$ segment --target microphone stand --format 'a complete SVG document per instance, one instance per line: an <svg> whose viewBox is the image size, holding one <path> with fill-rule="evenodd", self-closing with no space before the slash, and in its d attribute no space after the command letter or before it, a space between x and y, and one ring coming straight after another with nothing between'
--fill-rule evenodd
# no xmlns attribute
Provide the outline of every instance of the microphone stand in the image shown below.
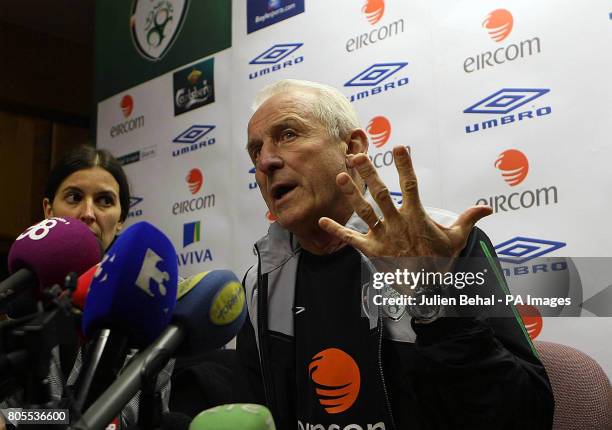
<svg viewBox="0 0 612 430"><path fill-rule="evenodd" d="M146 364L142 367L141 380L141 387L138 416L138 426L142 429L161 429L162 407L162 403L161 392L156 390L156 383L159 372L151 372L150 366Z"/></svg>
<svg viewBox="0 0 612 430"><path fill-rule="evenodd" d="M185 335L178 327L171 325L165 329L161 336L149 346L134 357L120 375L102 395L92 404L76 423L70 426L70 430L103 430L108 424L143 386L143 380L150 380L165 367L168 361L180 345ZM141 410L145 409L141 405Z"/></svg>

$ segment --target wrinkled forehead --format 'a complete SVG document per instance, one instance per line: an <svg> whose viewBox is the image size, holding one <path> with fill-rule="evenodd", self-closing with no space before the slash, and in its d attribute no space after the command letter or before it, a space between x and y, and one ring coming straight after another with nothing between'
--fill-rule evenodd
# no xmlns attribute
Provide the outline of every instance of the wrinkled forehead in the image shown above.
<svg viewBox="0 0 612 430"><path fill-rule="evenodd" d="M291 90L274 95L264 101L254 113L251 118L248 124L248 131L249 135L265 127L274 123L291 117L305 121L311 121L316 120L312 113L316 95L312 91L299 89L291 89Z"/></svg>

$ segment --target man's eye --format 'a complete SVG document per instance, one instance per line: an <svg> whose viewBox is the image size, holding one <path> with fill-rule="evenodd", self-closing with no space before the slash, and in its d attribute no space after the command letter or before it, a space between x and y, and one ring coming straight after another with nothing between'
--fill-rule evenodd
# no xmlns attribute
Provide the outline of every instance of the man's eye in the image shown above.
<svg viewBox="0 0 612 430"><path fill-rule="evenodd" d="M286 130L281 133L280 138L281 141L293 139L295 136L296 138L296 134L294 131L290 130Z"/></svg>
<svg viewBox="0 0 612 430"><path fill-rule="evenodd" d="M257 147L252 147L250 150L250 155L252 159L252 160L256 160L258 157L261 151L261 146L255 146Z"/></svg>

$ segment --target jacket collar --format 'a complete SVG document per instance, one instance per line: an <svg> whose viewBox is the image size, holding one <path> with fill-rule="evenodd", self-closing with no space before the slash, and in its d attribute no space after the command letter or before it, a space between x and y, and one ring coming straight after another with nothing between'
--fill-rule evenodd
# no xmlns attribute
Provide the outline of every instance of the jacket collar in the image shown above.
<svg viewBox="0 0 612 430"><path fill-rule="evenodd" d="M268 234L257 241L256 245L261 261L261 271L263 274L268 273L283 265L289 259L299 254L301 247L294 235L283 227L277 222L273 222L268 229ZM354 211L345 225L346 227L365 234L369 230L367 225ZM367 189L364 197L373 207L376 213L380 216L381 212Z"/></svg>
<svg viewBox="0 0 612 430"><path fill-rule="evenodd" d="M277 222L273 222L268 229L268 234L257 241L255 245L258 251L261 263L261 273L265 274L271 272L281 266L289 259L299 254L301 247L294 235L284 228ZM457 217L457 215L449 211L429 207L425 209L433 220L445 226L452 224ZM364 234L368 232L368 225L354 212L344 226ZM381 218L382 212L367 189L364 197L369 204L371 204L376 214Z"/></svg>

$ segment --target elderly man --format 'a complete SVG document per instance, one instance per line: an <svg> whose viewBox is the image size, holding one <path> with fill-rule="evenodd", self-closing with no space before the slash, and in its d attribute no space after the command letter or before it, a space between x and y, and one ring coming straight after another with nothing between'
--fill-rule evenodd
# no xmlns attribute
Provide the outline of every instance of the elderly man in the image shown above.
<svg viewBox="0 0 612 430"><path fill-rule="evenodd" d="M474 206L450 221L447 212L422 207L410 155L404 146L392 149L404 202L397 208L367 155L368 140L351 105L341 93L331 87L307 81L285 80L264 88L257 97L255 111L248 125L248 152L256 168L256 179L267 206L278 219L255 245L259 261L244 276L249 316L236 344L242 369L236 399L267 404L279 429L376 429L551 428L553 401L548 377L518 317L512 313L489 315L476 305L465 316L453 306L434 307L396 306L392 312L373 305L361 271L365 267L374 272L375 257L392 256L398 261L414 261L416 257L441 257L450 264L438 268L445 273L467 270L486 274L481 291L503 295L505 284L488 238L473 225L492 210L487 206ZM402 291L414 295L418 288Z"/></svg>

